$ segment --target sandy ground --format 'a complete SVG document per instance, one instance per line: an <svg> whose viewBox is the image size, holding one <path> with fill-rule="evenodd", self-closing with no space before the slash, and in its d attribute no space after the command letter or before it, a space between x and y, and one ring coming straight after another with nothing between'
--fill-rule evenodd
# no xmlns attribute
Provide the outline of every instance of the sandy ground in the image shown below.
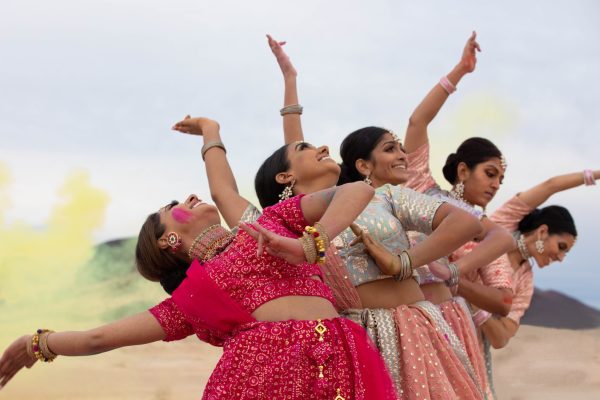
<svg viewBox="0 0 600 400"><path fill-rule="evenodd" d="M157 400L180 399L199 399L207 379L220 354L220 349L201 343L192 338L178 343L157 343L152 345L125 349L89 358L61 358L52 364L37 365L33 368L22 372L0 392L0 399L150 399ZM600 330L586 331L561 330L524 326L506 349L494 353L496 390L500 400L543 400L563 399L578 400L600 399Z"/></svg>

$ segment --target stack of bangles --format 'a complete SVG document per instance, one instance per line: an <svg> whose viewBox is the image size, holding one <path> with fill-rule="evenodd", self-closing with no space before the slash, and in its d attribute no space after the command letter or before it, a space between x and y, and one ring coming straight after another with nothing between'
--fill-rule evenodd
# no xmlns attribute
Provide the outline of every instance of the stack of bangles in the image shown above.
<svg viewBox="0 0 600 400"><path fill-rule="evenodd" d="M280 110L280 115L283 116L289 114L297 114L301 115L303 112L303 107L299 104L293 104L295 105L290 105L286 106L281 109Z"/></svg>
<svg viewBox="0 0 600 400"><path fill-rule="evenodd" d="M460 271L457 265L453 263L448 263L448 267L450 271L450 278L447 280L445 282L448 287L453 287L459 284Z"/></svg>
<svg viewBox="0 0 600 400"><path fill-rule="evenodd" d="M46 329L38 329L34 335L32 336L31 340L27 342L27 351L30 356L42 362L52 362L57 356L57 354L53 353L49 348L47 343L48 337L51 333L54 333L54 331Z"/></svg>
<svg viewBox="0 0 600 400"><path fill-rule="evenodd" d="M400 269L398 273L393 276L396 281L402 281L410 278L413 276L412 261L408 252L404 249L398 256L400 263ZM392 259L392 264L393 264L395 259Z"/></svg>
<svg viewBox="0 0 600 400"><path fill-rule="evenodd" d="M439 83L442 87L448 94L449 95L456 91L456 86L450 82L450 81L447 76L445 76L440 79Z"/></svg>
<svg viewBox="0 0 600 400"><path fill-rule="evenodd" d="M325 253L330 244L329 236L328 235L320 223L316 222L313 226L309 226L305 227L305 231L299 239L303 248L307 262L313 264L315 263L322 264L326 261Z"/></svg>
<svg viewBox="0 0 600 400"><path fill-rule="evenodd" d="M474 322L476 326L480 326L484 324L485 322L491 318L492 314L484 310L479 310L472 314L473 323Z"/></svg>
<svg viewBox="0 0 600 400"><path fill-rule="evenodd" d="M584 184L587 186L596 185L596 182L593 173L593 171L589 169L585 169L583 172L583 174Z"/></svg>

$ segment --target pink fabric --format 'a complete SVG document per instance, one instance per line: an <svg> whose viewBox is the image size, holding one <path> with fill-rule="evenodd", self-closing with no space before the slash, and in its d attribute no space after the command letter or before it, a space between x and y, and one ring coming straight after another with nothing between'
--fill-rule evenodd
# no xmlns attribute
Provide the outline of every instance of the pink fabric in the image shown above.
<svg viewBox="0 0 600 400"><path fill-rule="evenodd" d="M481 283L486 286L501 289L508 288L512 289L512 275L513 271L507 256L503 255L491 263L467 274L461 275L461 278L464 278L472 282ZM449 258L452 263L458 260L475 249L478 243L474 242L468 242L452 253Z"/></svg>
<svg viewBox="0 0 600 400"><path fill-rule="evenodd" d="M522 317L530 305L534 290L532 266L527 260L513 272L512 278L513 300L511 310L507 317L519 324ZM512 232L517 230L519 222L527 215L535 209L524 202L516 195L510 199L491 215L491 220Z"/></svg>
<svg viewBox="0 0 600 400"><path fill-rule="evenodd" d="M407 181L403 186L410 188L418 192L423 193L429 189L437 185L437 184L432 175L429 165L429 143L427 142L411 153L407 154L409 179Z"/></svg>
<svg viewBox="0 0 600 400"><path fill-rule="evenodd" d="M401 390L400 399L405 400L436 399L480 399L479 391L444 337L435 327L435 321L431 320L427 314L417 307L402 305L394 309L394 314L400 351Z"/></svg>
<svg viewBox="0 0 600 400"><path fill-rule="evenodd" d="M388 374L374 373L385 369L381 358L369 342L363 329L350 321L337 319L321 321L327 329L321 342L315 329L317 321L254 322L240 326L225 345L223 354L205 389L203 400L241 399L334 399L338 392L346 399L396 399ZM319 366L323 366L323 377L319 379Z"/></svg>
<svg viewBox="0 0 600 400"><path fill-rule="evenodd" d="M331 245L326 253L326 261L321 267L325 283L329 286L333 293L336 309L339 311L356 308L362 308L362 303L357 290L350 281L346 268L342 259L341 259L335 246Z"/></svg>
<svg viewBox="0 0 600 400"><path fill-rule="evenodd" d="M465 310L454 298L438 305L439 308L444 318L448 323L463 344L471 362L479 383L481 387L489 391L489 386L486 369L485 362L475 330L471 320L471 316Z"/></svg>

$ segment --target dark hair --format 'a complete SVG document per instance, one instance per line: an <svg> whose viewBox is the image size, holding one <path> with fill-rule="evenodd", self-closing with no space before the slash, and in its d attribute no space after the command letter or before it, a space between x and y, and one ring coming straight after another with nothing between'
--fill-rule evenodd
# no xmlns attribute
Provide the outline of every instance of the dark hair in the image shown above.
<svg viewBox="0 0 600 400"><path fill-rule="evenodd" d="M522 219L517 227L521 233L527 233L533 231L543 224L547 225L549 234L561 234L565 233L573 235L575 237L577 236L577 232L574 221L569 211L564 207L556 205L551 205L540 209L536 209Z"/></svg>
<svg viewBox="0 0 600 400"><path fill-rule="evenodd" d="M371 126L356 130L348 135L343 141L340 148L340 155L342 159L340 177L338 181L338 185L363 180L364 176L356 169L356 161L359 159L370 160L372 151L381 140L384 134L389 133L389 131L383 128Z"/></svg>
<svg viewBox="0 0 600 400"><path fill-rule="evenodd" d="M459 163L464 162L470 170L472 169L481 163L495 157L499 158L503 155L493 143L487 139L478 137L474 137L466 140L460 145L455 153L451 153L447 158L446 163L442 169L445 179L452 185L456 183L457 179L457 168Z"/></svg>
<svg viewBox="0 0 600 400"><path fill-rule="evenodd" d="M159 214L153 213L148 216L139 233L135 251L135 263L138 270L143 277L152 281L159 281L166 292L170 294L174 291L185 278L189 263L179 258L175 255L166 250L162 249L158 246L158 240L164 233L166 228L164 224L161 224Z"/></svg>
<svg viewBox="0 0 600 400"><path fill-rule="evenodd" d="M288 145L284 145L278 149L270 156L265 160L258 170L255 177L255 189L259 202L263 208L274 205L280 200L279 195L287 185L276 182L276 174L287 171L290 167L289 160L287 154Z"/></svg>

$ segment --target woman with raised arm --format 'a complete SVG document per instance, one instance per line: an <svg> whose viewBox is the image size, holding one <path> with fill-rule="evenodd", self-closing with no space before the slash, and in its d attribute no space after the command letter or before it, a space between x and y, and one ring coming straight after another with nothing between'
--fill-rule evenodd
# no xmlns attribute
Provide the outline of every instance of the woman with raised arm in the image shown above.
<svg viewBox="0 0 600 400"><path fill-rule="evenodd" d="M513 288L514 296L510 313L505 317L493 317L489 312L481 311L476 312L476 319L493 348L503 348L516 333L521 319L530 304L533 293L533 275L531 259L542 269L554 261L562 262L566 255L575 244L577 233L573 219L566 208L559 206L548 206L538 209L553 194L582 185L595 185L600 176L600 170L585 170L581 172L556 176L514 196L491 215L491 219L514 234L515 243L508 255L513 271Z"/></svg>
<svg viewBox="0 0 600 400"><path fill-rule="evenodd" d="M301 399L394 399L396 394L381 358L358 325L339 317L334 307L331 292L321 280L315 261L323 257L317 252L327 244L329 235L333 237L350 224L372 197L373 189L364 184L352 184L293 198L266 209L253 225L246 225L235 235L221 227L217 209L192 195L183 203L172 202L149 216L141 229L136 250L136 264L141 274L148 279L160 282L172 296L146 312L87 331L77 332L55 332L44 330L17 339L4 353L0 361L0 385L4 385L24 366L30 367L36 360L51 361L58 355L91 355L125 346L148 343L160 340L173 341L195 334L202 340L223 347L223 354L205 388L203 399L278 398ZM203 119L200 125L204 133L220 129L214 121Z"/></svg>
<svg viewBox="0 0 600 400"><path fill-rule="evenodd" d="M508 232L488 219L482 211L476 210L475 205L484 209L496 193L504 177L506 164L501 153L493 143L484 138L470 138L463 142L455 153L450 154L443 169L444 176L453 187L450 192L442 190L432 176L429 165L429 150L428 127L463 76L474 71L476 63L476 51L481 51L474 31L465 47L460 61L452 71L435 85L411 115L405 138L405 147L408 154L408 166L411 176L405 185L420 192L445 200L470 212L481 219L485 232L476 240L465 245L450 256L452 273L445 282L430 273L428 265L419 268L421 287L428 299L439 305L444 316L464 344L481 380L487 380L482 352L474 331L469 309L461 297L454 297L448 287L456 287L460 277L459 294L475 305L504 316L509 312L512 295L510 272L506 258L498 260L511 246L512 239ZM471 281L484 283L474 297ZM423 237L414 236L413 240L420 241ZM486 385L489 397L492 390Z"/></svg>

